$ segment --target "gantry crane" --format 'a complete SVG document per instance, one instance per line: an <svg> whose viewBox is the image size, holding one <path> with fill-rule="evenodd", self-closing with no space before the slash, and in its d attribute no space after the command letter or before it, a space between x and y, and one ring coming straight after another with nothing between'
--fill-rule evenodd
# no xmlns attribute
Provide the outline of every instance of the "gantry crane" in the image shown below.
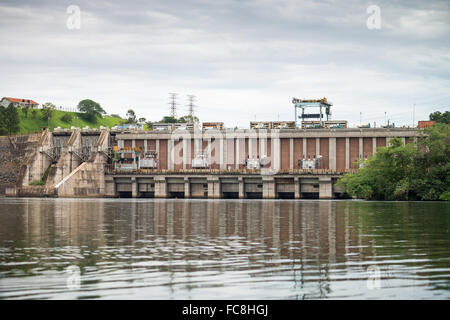
<svg viewBox="0 0 450 320"><path fill-rule="evenodd" d="M297 127L297 121L300 117L303 121L306 119L319 119L320 125L322 127L324 126L323 119L326 115L326 121L328 121L331 114L331 107L333 103L329 102L325 97L321 99L308 99L310 100L294 98L293 97L292 102L294 104L295 114L295 127ZM305 113L305 108L319 108L319 113ZM299 117L297 113L297 108L301 108L302 112Z"/></svg>

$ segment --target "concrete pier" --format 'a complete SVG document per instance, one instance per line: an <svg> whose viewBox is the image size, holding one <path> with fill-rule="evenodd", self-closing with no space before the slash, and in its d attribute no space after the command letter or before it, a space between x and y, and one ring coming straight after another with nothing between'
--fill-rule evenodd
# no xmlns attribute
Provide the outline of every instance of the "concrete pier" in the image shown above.
<svg viewBox="0 0 450 320"><path fill-rule="evenodd" d="M333 184L342 175L338 174L323 174L310 172L313 174L303 175L288 174L262 177L256 174L243 174L231 177L225 173L209 174L203 173L143 175L107 174L105 178L105 196L109 197L174 198L207 198L211 199L228 198L244 199L248 198L271 199L299 199L303 198L320 199L328 199L335 198L339 193L334 190Z"/></svg>
<svg viewBox="0 0 450 320"><path fill-rule="evenodd" d="M331 177L327 176L323 177L319 177L319 199L329 199L333 198L333 193L332 188L333 188L331 180Z"/></svg>

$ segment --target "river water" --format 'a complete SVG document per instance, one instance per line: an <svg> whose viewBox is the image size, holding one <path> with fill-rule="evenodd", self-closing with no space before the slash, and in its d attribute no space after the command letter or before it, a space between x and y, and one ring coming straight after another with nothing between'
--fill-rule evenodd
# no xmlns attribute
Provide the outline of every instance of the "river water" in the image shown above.
<svg viewBox="0 0 450 320"><path fill-rule="evenodd" d="M0 299L249 299L450 299L450 204L435 202L390 202L279 200L244 200L58 199L0 198Z"/></svg>

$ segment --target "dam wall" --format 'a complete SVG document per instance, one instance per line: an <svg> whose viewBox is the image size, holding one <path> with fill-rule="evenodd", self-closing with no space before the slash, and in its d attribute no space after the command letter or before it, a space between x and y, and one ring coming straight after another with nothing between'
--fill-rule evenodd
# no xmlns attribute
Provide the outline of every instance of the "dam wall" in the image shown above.
<svg viewBox="0 0 450 320"><path fill-rule="evenodd" d="M22 186L29 186L35 181L41 181L44 177L45 172L47 171L53 160L46 154L51 150L53 145L53 141L52 134L48 129L44 129L40 135L39 140L33 151L32 156L30 160L26 165L25 173L22 182ZM30 188L30 190L36 189L38 188Z"/></svg>
<svg viewBox="0 0 450 320"><path fill-rule="evenodd" d="M60 135L58 140L55 134L53 141L58 146L54 153L58 155L57 158L57 162L52 165L49 172L49 175L46 181L46 187L53 187L67 176L76 168L80 165L82 161L72 150L76 150L80 149L81 145L81 134L79 129L75 129L71 131L70 135Z"/></svg>
<svg viewBox="0 0 450 320"><path fill-rule="evenodd" d="M121 174L107 173L105 177L105 197L141 198L205 198L216 199L223 198L246 199L329 199L342 197L342 191L334 185L343 174L327 170L295 171L270 175L262 175L256 172L228 172L201 170L198 171L171 172L132 174Z"/></svg>
<svg viewBox="0 0 450 320"><path fill-rule="evenodd" d="M263 130L255 129L190 131L186 130L162 131L141 131L117 132L115 135L118 148L140 148L143 152L154 151L158 154L159 170L180 170L193 169L192 161L198 152L205 154L210 164L210 169L229 170L245 170L246 159L267 159L266 164L261 168L279 171L302 169L299 160L321 158L321 169L326 169L342 171L350 169L358 169L358 160L366 159L375 153L378 148L386 146L391 138L398 137L406 144L414 141L418 133L417 128L347 128L345 129L289 129Z"/></svg>
<svg viewBox="0 0 450 320"><path fill-rule="evenodd" d="M346 173L358 171L360 160L366 159L375 153L377 149L388 145L390 139L398 137L405 143L414 143L420 134L420 129L410 128L285 129L217 130L164 130L160 131L91 129L74 129L68 130L43 131L39 134L14 138L2 137L0 141L1 159L0 192L13 196L102 197L157 198L201 198L322 199L339 198L344 196L335 183ZM146 163L145 156L154 154L156 166L140 168L137 163ZM207 164L200 169L193 166L200 153ZM316 167L304 167L305 161L316 161ZM118 157L124 160L123 166L115 166ZM44 185L38 186L32 185L34 180L40 180ZM254 168L247 166L252 161L261 165Z"/></svg>
<svg viewBox="0 0 450 320"><path fill-rule="evenodd" d="M109 131L103 129L99 135L89 135L85 142L84 147L91 149L87 160L78 165L75 169L71 171L58 182L54 186L56 195L59 197L103 197L105 194L104 190L105 188L104 172L107 164L109 143ZM74 164L66 161L63 163L66 166ZM82 136L80 133L78 139L81 145Z"/></svg>
<svg viewBox="0 0 450 320"><path fill-rule="evenodd" d="M0 196L5 194L16 195L17 187L22 185L23 181L27 181L27 167L30 162L32 162L37 152L41 133L34 134L11 136L0 136Z"/></svg>
<svg viewBox="0 0 450 320"><path fill-rule="evenodd" d="M378 148L387 146L391 138L398 137L406 144L414 142L420 131L415 128L342 128L337 129L265 129L205 130L119 131L114 133L117 150L132 151L123 157L131 159L133 150L140 150L141 160L148 151L156 155L158 168L129 170L111 167L107 170L105 180L105 196L114 197L210 198L248 198L277 199L284 198L299 199L303 198L322 199L338 198L344 196L335 183L346 173L355 172L361 167L359 162L375 154ZM207 168L198 169L193 165L198 153L206 159ZM317 167L305 168L304 161L316 161ZM254 161L261 164L257 169L249 169L248 163Z"/></svg>

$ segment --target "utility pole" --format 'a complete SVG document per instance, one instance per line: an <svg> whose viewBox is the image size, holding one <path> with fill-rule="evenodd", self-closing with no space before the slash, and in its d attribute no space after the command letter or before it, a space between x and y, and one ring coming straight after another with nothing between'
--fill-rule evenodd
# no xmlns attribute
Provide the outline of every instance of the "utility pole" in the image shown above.
<svg viewBox="0 0 450 320"><path fill-rule="evenodd" d="M362 124L362 112L360 112L360 127Z"/></svg>
<svg viewBox="0 0 450 320"><path fill-rule="evenodd" d="M413 106L413 124L412 126L414 129L415 125L415 103Z"/></svg>
<svg viewBox="0 0 450 320"><path fill-rule="evenodd" d="M169 106L170 104L170 116L176 118L177 118L177 115L176 111L177 103L176 101L177 97L177 93L169 93L170 99Z"/></svg>
<svg viewBox="0 0 450 320"><path fill-rule="evenodd" d="M387 125L387 113L385 110L385 125Z"/></svg>
<svg viewBox="0 0 450 320"><path fill-rule="evenodd" d="M188 113L190 117L192 122L193 122L193 120L195 108L196 107L194 103L196 96L194 95L187 95L188 99Z"/></svg>

